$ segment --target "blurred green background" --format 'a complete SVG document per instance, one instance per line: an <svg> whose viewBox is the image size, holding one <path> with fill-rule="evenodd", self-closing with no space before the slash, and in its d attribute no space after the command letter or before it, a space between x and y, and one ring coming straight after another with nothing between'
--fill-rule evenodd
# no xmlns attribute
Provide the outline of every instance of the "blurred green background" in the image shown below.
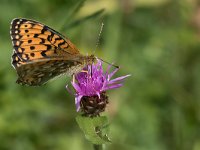
<svg viewBox="0 0 200 150"><path fill-rule="evenodd" d="M95 53L98 57L121 66L121 69L116 76L132 74L126 81L123 88L109 91L110 103L107 111L110 119L110 136L112 140L112 144L107 144L107 149L114 150L200 150L200 4L198 0L86 0L0 0L0 91L0 150L87 150L92 149L92 145L85 139L75 120L76 114L74 102L74 98L66 91L65 86L70 81L70 77L63 77L40 87L29 87L17 85L15 82L17 76L15 71L10 64L12 52L12 47L9 33L10 23L13 18L20 17L28 18L36 20L46 24L65 35L78 47L83 54L92 53L96 45L100 28L102 21L105 25L100 40L100 44Z"/></svg>

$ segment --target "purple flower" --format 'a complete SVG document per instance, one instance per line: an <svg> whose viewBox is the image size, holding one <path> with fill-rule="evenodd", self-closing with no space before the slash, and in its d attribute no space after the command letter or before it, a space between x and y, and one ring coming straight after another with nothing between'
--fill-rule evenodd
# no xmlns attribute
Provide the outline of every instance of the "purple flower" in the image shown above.
<svg viewBox="0 0 200 150"><path fill-rule="evenodd" d="M75 81L74 79L71 83L74 88L76 92L75 96L76 110L79 111L80 109L82 99L83 100L90 97L89 101L96 99L100 99L96 101L98 101L99 104L99 100L103 97L107 97L105 94L106 91L112 89L118 88L122 86L122 81L127 77L131 75L122 76L114 79L111 79L115 73L120 69L118 68L111 72L110 70L112 65L109 65L105 73L103 70L102 63L102 61L98 59L96 64L89 65L84 68L83 71L75 75ZM67 85L66 87L71 94L71 92ZM91 97L93 98L91 100L90 96ZM90 102L93 103L95 102Z"/></svg>

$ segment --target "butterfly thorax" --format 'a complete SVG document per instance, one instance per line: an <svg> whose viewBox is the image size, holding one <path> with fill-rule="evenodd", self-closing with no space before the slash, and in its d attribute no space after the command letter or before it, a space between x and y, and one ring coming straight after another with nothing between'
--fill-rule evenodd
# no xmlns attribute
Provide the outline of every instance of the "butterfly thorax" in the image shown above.
<svg viewBox="0 0 200 150"><path fill-rule="evenodd" d="M78 73L82 71L82 70L85 66L90 65L96 61L96 59L94 55L86 56L79 54L81 55L77 56L73 59L71 59L72 61L70 64L68 59L67 61L66 59L66 65L63 66L66 66L64 73L65 74L68 76L70 76Z"/></svg>
<svg viewBox="0 0 200 150"><path fill-rule="evenodd" d="M91 65L96 62L96 58L93 54L89 56L83 56L85 57L84 64L85 65Z"/></svg>

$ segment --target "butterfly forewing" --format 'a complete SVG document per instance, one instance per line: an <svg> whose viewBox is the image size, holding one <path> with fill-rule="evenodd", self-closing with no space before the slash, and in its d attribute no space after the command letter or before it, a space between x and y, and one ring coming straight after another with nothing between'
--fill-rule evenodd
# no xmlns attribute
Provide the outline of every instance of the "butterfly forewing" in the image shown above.
<svg viewBox="0 0 200 150"><path fill-rule="evenodd" d="M43 24L32 20L16 18L11 23L11 28L10 32L14 50L13 49L12 63L18 74L18 78L17 83L25 84L30 85L40 85L46 82L54 77L64 73L70 75L76 72L80 71L84 64L84 59L85 57L81 55L76 47L69 40L59 33L53 29Z"/></svg>
<svg viewBox="0 0 200 150"><path fill-rule="evenodd" d="M58 49L61 51L60 54L61 56L72 54L70 55L75 55L80 53L77 49L69 40L59 33L47 26L35 21L24 19L14 19L11 24L11 36L14 48L17 54L28 54L26 55L18 55L23 59L29 61L33 59L44 58L49 56L50 57L58 55L54 50ZM41 52L40 57L39 55L35 56L30 53L34 53L35 52ZM51 51L47 53L50 55L48 55L44 52Z"/></svg>

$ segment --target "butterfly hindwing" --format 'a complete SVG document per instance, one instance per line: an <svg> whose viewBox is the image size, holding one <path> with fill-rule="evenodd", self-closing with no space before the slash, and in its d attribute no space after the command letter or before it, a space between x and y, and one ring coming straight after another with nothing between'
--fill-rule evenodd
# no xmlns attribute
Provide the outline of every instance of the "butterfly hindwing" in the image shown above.
<svg viewBox="0 0 200 150"><path fill-rule="evenodd" d="M69 61L63 60L50 60L46 61L42 61L37 63L37 67L34 63L28 63L30 64L23 65L20 67L19 67L17 72L18 74L18 78L16 82L20 84L25 85L37 86L41 85L45 83L49 80L60 75L65 74L69 76L73 74L74 72L78 72L81 71L82 67L83 67L81 63L77 61L67 60ZM30 69L31 67L31 71ZM39 68L41 69L38 69Z"/></svg>

